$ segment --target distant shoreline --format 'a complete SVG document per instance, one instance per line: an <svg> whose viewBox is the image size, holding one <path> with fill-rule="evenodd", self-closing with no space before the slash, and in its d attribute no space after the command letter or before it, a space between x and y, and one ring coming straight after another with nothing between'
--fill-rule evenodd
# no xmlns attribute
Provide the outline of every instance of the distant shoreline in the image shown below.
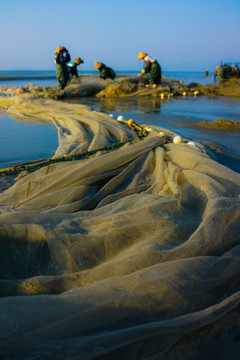
<svg viewBox="0 0 240 360"><path fill-rule="evenodd" d="M50 79L56 79L56 75L22 75L16 76L0 76L0 81L13 80L22 80L35 79L39 80ZM96 75L94 74L81 74L80 72L79 76L82 77L86 77Z"/></svg>
<svg viewBox="0 0 240 360"><path fill-rule="evenodd" d="M41 76L35 75L37 76L31 75L29 76L0 76L0 81L3 80L10 80L27 79L49 79L56 78L56 76L55 75Z"/></svg>

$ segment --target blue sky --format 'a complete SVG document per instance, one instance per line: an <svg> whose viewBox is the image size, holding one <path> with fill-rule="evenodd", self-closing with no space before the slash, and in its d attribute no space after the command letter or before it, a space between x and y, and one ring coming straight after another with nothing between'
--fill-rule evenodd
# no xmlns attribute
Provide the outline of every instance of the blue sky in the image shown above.
<svg viewBox="0 0 240 360"><path fill-rule="evenodd" d="M235 61L240 62L240 47L239 43L240 25L240 0L153 0L149 1L135 0L72 0L68 1L58 0L1 0L1 19L0 23L1 47L0 70L51 70L55 68L54 61L54 50L59 45L65 46L70 52L72 59L81 55L85 62L80 70L93 70L94 62L99 61L103 62L117 70L136 70L142 68L142 62L136 59L139 52L144 51L158 60L164 70L198 70L213 69L222 61Z"/></svg>

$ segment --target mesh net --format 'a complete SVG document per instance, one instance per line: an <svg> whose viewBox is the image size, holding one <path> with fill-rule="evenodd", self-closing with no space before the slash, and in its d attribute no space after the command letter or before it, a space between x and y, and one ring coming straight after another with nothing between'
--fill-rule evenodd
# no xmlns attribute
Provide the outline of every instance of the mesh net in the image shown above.
<svg viewBox="0 0 240 360"><path fill-rule="evenodd" d="M201 146L191 146L185 141L177 145L170 141L175 134L154 126L145 138L137 138L135 130L105 114L92 111L86 106L62 103L52 100L32 100L21 97L0 97L0 104L13 116L29 121L36 120L56 124L60 143L53 158L101 148L134 137L133 141L115 150L98 152L83 160L51 164L31 173L24 172L16 177L15 184L0 194L0 310L0 356L5 359L170 359L170 353L181 359L200 358L203 353L201 342L189 347L193 338L204 341L207 349L222 350L223 338L230 330L233 335L239 329L240 217L240 175L210 158ZM240 344L238 339L231 336L231 348ZM208 336L212 333L220 335L216 346L216 340ZM168 141L159 136L159 131L165 131Z"/></svg>

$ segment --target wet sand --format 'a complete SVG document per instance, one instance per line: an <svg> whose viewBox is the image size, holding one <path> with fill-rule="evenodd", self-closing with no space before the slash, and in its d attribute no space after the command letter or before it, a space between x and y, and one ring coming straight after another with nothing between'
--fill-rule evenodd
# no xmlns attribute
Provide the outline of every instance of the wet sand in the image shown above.
<svg viewBox="0 0 240 360"><path fill-rule="evenodd" d="M218 119L212 122L206 121L204 120L195 125L197 126L206 129L210 129L220 131L226 132L224 131L231 132L240 132L240 122L223 119Z"/></svg>

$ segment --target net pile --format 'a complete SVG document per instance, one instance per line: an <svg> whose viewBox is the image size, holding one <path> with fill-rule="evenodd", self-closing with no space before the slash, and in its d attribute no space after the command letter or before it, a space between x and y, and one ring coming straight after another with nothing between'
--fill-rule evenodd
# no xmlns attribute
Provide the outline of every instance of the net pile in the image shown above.
<svg viewBox="0 0 240 360"><path fill-rule="evenodd" d="M167 359L200 359L211 351L215 356L226 353L236 360L239 353L240 251L240 175L212 160L203 149L184 143L165 142L159 134L160 128L152 126L152 131L143 139L138 138L113 151L99 152L84 160L52 164L29 174L24 172L18 176L14 185L0 194L0 359ZM17 97L1 97L0 103L10 114L26 121L34 119L55 124L59 137L59 145L55 157L96 149L136 136L135 131L105 114L95 112L84 106L73 104L66 104L52 100L30 100ZM166 131L169 138L174 134Z"/></svg>

